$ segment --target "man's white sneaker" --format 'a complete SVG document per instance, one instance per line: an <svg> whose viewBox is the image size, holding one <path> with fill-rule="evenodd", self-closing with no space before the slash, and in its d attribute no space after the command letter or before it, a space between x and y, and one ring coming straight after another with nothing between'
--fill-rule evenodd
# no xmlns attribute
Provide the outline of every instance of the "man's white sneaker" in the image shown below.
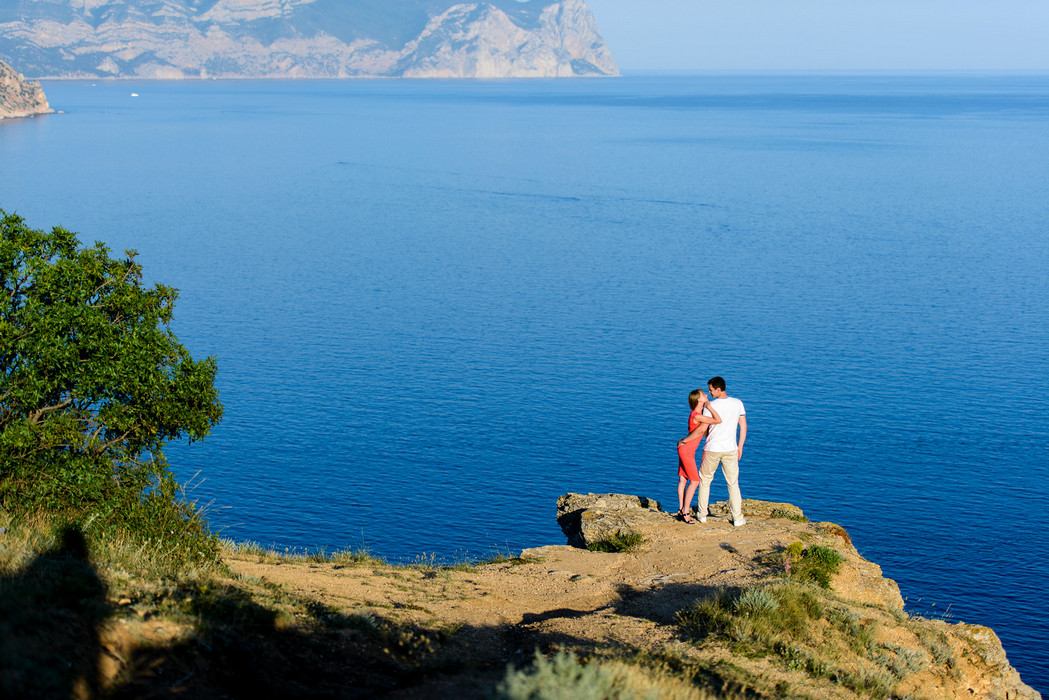
<svg viewBox="0 0 1049 700"><path fill-rule="evenodd" d="M698 520L699 523L706 523L707 521L707 517L705 516L701 517L699 517Z"/></svg>
<svg viewBox="0 0 1049 700"><path fill-rule="evenodd" d="M733 521L733 526L738 527L742 526L746 524L746 519L741 517L740 519L736 520Z"/></svg>

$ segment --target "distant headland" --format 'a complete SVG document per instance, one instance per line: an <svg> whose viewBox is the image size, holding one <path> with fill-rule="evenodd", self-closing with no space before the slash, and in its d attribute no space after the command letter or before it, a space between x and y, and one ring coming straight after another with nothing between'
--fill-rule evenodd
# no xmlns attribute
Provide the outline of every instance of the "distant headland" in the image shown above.
<svg viewBox="0 0 1049 700"><path fill-rule="evenodd" d="M56 0L45 3L18 3L0 10L0 58L33 78L87 79L108 78L172 79L199 78L339 78L368 77L445 78L536 78L619 75L618 68L585 0L488 0L484 2L458 2L454 0L356 0L292 0L277 3L270 0L172 0L161 5L143 0Z"/></svg>
<svg viewBox="0 0 1049 700"><path fill-rule="evenodd" d="M53 112L39 83L27 80L4 62L0 60L0 119L31 116Z"/></svg>

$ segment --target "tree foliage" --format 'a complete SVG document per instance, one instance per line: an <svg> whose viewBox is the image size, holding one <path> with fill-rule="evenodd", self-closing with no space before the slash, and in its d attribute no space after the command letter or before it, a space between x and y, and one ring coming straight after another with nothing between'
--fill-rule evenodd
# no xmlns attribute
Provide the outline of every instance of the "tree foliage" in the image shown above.
<svg viewBox="0 0 1049 700"><path fill-rule="evenodd" d="M177 491L162 452L170 439L202 439L219 420L222 410L214 383L216 367L213 357L196 362L169 329L177 290L162 285L144 286L134 250L117 259L102 243L83 248L74 234L58 226L49 232L28 228L21 217L0 211L0 501L0 507L90 511L105 515L119 509L138 508L156 498L168 503Z"/></svg>

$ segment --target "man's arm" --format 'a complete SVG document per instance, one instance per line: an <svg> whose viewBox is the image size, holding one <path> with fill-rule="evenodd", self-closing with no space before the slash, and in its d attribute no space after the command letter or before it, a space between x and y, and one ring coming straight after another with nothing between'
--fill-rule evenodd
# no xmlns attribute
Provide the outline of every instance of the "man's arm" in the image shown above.
<svg viewBox="0 0 1049 700"><path fill-rule="evenodd" d="M742 457L743 448L747 433L747 421L745 415L741 415L738 420L739 428L739 436L737 454L737 459L741 461Z"/></svg>
<svg viewBox="0 0 1049 700"><path fill-rule="evenodd" d="M680 446L695 439L701 438L708 429L710 425L702 422L684 438L677 443Z"/></svg>

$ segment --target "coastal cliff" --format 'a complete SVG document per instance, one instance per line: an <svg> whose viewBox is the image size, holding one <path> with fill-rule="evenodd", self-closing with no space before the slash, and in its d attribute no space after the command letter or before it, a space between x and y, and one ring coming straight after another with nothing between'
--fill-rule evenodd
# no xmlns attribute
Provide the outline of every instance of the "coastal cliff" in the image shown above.
<svg viewBox="0 0 1049 700"><path fill-rule="evenodd" d="M210 0L203 2L188 0L56 0L45 3L16 3L0 8L0 57L16 62L26 74L39 78L341 78L354 77L487 78L599 76L618 75L618 69L585 0L488 0L484 2L457 2L453 0L355 0Z"/></svg>
<svg viewBox="0 0 1049 700"><path fill-rule="evenodd" d="M708 523L688 525L673 519L653 499L619 494L567 494L558 500L558 521L573 547L529 549L525 554L545 557L596 548L626 532L638 533L644 541L615 572L637 587L673 600L665 620L676 622L692 643L687 653L695 659L731 661L730 685L757 692L759 697L887 697L1032 699L1042 697L1022 681L993 630L983 626L907 615L898 584L882 575L880 566L861 557L844 528L830 522L810 522L795 505L744 499L745 527L733 528L728 502L711 504ZM807 620L796 626L779 614L800 599L806 600L790 613Z"/></svg>
<svg viewBox="0 0 1049 700"><path fill-rule="evenodd" d="M53 112L39 83L34 81L28 81L4 62L0 60L0 119L31 116Z"/></svg>
<svg viewBox="0 0 1049 700"><path fill-rule="evenodd" d="M92 545L92 563L71 556L39 530L0 515L0 656L10 662L0 670L0 695L14 697L258 697L523 698L564 697L738 700L760 698L961 698L1031 700L1041 697L1011 667L996 633L983 626L907 615L898 586L858 553L841 526L810 521L793 505L744 500L745 527L732 527L725 503L713 504L707 523L690 525L673 519L653 499L619 494L567 494L558 500L558 522L573 545L548 545L480 562L445 564L424 556L412 565L392 565L363 551L283 555L250 543L230 544L213 568L167 569L152 555Z"/></svg>

